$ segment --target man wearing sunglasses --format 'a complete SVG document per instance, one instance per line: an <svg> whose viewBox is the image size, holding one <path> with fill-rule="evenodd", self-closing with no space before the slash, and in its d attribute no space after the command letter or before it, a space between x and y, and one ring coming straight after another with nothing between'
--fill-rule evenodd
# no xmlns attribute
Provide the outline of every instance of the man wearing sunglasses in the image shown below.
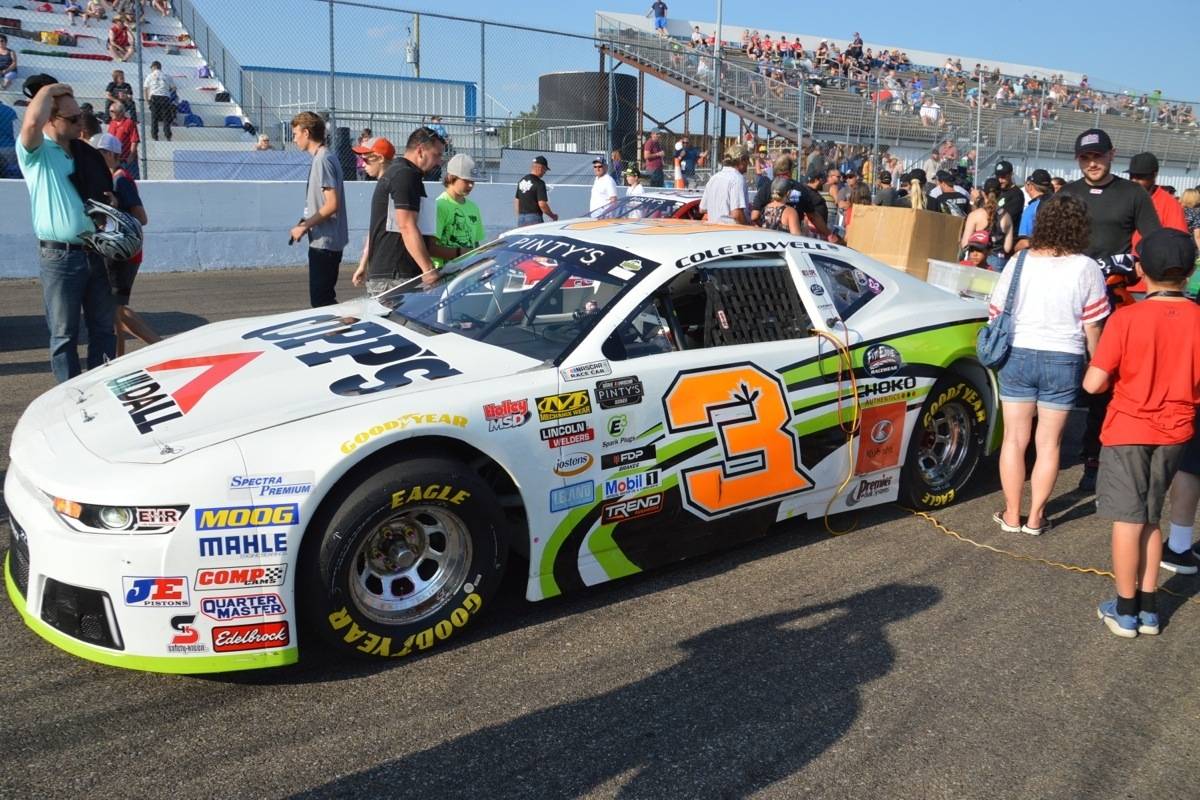
<svg viewBox="0 0 1200 800"><path fill-rule="evenodd" d="M39 241L40 273L49 335L51 368L57 381L63 382L81 373L77 348L81 308L88 328L87 367L93 369L115 355L114 303L102 257L86 249L80 235L96 228L85 212L83 200L71 180L79 165L72 155L72 140L78 138L83 114L68 84L53 83L39 87L25 112L15 152L30 195L33 225Z"/></svg>

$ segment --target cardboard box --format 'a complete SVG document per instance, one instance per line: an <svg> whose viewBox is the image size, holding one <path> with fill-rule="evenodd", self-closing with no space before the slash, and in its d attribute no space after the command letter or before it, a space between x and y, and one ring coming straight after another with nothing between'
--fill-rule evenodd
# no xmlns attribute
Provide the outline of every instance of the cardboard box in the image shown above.
<svg viewBox="0 0 1200 800"><path fill-rule="evenodd" d="M929 259L956 262L965 218L931 211L919 211L906 208L855 205L847 237L847 246L926 281Z"/></svg>

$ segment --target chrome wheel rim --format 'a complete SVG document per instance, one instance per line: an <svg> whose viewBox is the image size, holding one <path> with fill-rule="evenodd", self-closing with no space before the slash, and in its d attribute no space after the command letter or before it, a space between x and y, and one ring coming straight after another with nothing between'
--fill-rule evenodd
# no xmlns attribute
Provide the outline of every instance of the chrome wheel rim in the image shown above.
<svg viewBox="0 0 1200 800"><path fill-rule="evenodd" d="M921 432L922 439L916 457L916 467L924 482L935 491L951 486L955 477L966 462L970 449L973 426L969 411L962 403L951 401L940 408L932 417L931 424Z"/></svg>
<svg viewBox="0 0 1200 800"><path fill-rule="evenodd" d="M466 526L458 515L440 507L415 506L391 515L377 524L362 541L351 560L349 579L351 594L357 607L369 618L382 624L393 625L411 623L434 614L449 602L465 579L472 559L472 543Z"/></svg>

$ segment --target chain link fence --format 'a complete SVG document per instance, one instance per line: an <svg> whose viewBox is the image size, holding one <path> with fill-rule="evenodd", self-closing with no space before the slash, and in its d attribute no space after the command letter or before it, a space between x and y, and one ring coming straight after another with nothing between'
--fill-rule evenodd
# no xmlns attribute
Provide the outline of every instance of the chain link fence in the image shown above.
<svg viewBox="0 0 1200 800"><path fill-rule="evenodd" d="M104 130L114 99L137 121L127 160L143 179L295 180L306 177L308 156L290 147L292 118L301 111L314 111L328 119L330 145L336 149L348 179L357 178L359 165L350 149L365 129L391 140L399 152L410 133L419 125L441 126L453 152L473 155L480 180L516 180L500 168L507 150L573 154L608 153L613 137L606 78L598 73L599 55L593 37L397 9L349 0L255 0L255 14L248 15L241 0L174 0L170 16L133 1L121 39L127 49L109 43L115 13L104 4L104 19L72 18L55 5L50 12L32 10L34 3L0 0L0 34L6 34L17 61L17 79L0 99L23 114L20 84L28 75L45 72L74 87L78 100L91 106ZM155 113L142 88L155 61L174 90L169 113ZM13 163L5 165L10 177L20 177Z"/></svg>
<svg viewBox="0 0 1200 800"><path fill-rule="evenodd" d="M136 139L126 156L143 179L297 180L307 175L308 156L290 147L292 117L305 109L323 114L330 124L330 139L349 179L360 176L351 148L366 128L400 148L417 125L442 126L453 152L473 155L479 180L510 181L519 178L533 153L552 158L555 181L590 182L589 156L619 149L625 161L636 159L643 132L661 126L669 147L676 134L689 132L710 149L708 115L719 113L703 100L713 76L704 74L705 56L686 51L686 42L662 43L644 30L596 16L596 37L400 9L358 0L255 0L252 16L241 0L174 0L171 15L128 1L127 33L110 43L114 12L103 2L106 19L70 18L57 3L44 13L28 1L0 0L0 28L17 60L17 79L0 99L21 114L20 82L42 71L74 86L79 101L90 104L104 127L114 100L136 120ZM738 115L759 133L766 129L793 141L797 130L822 140L929 147L950 135L962 147L980 143L980 158L1069 154L1075 133L1098 122L1110 131L1122 154L1153 149L1163 161L1191 165L1200 161L1200 134L1177 111L1191 105L1154 97L1095 105L1087 113L1060 107L1052 120L1032 120L996 103L980 111L967 96L939 95L945 125L925 128L912 108L877 100L879 86L865 82L766 77L734 46L722 63L723 101L731 104L729 137L737 136ZM142 89L156 61L175 91L171 104L151 104ZM10 157L0 167L9 177L20 177Z"/></svg>

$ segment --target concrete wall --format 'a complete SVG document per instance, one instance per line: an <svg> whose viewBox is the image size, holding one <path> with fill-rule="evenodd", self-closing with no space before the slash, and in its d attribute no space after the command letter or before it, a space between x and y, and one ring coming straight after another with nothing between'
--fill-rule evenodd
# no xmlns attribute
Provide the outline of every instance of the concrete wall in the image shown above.
<svg viewBox="0 0 1200 800"><path fill-rule="evenodd" d="M149 216L143 270L156 272L218 269L236 267L275 267L306 263L305 244L287 246L288 230L302 216L305 186L299 182L199 181L145 181L138 184ZM38 276L37 245L32 229L28 195L23 180L0 180L0 268L0 278ZM478 184L470 197L480 206L489 240L515 223L512 204L513 184ZM346 185L351 241L344 258L357 261L369 219L369 202L375 183L353 182ZM549 186L551 207L564 218L584 215L588 207L590 186ZM426 183L430 203L442 192L441 184Z"/></svg>

